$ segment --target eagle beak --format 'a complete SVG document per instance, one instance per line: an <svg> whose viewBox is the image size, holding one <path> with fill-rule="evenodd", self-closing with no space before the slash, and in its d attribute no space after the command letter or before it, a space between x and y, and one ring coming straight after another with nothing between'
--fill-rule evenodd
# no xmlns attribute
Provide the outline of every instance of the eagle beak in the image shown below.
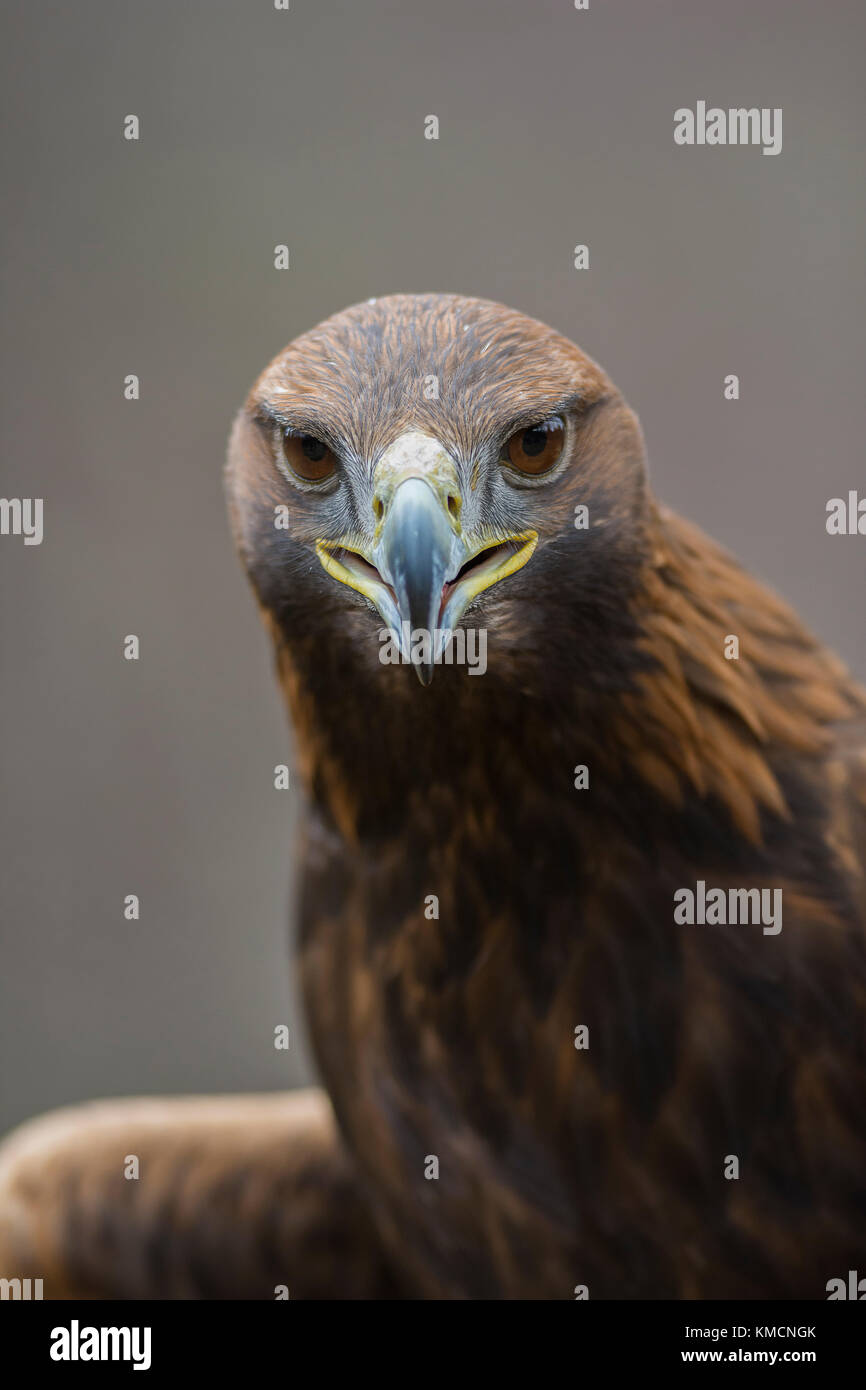
<svg viewBox="0 0 866 1390"><path fill-rule="evenodd" d="M395 491L382 527L380 541L375 553L376 568L394 592L402 631L407 622L409 634L419 631L430 634L429 642L421 645L421 654L413 659L420 682L426 686L432 681L434 660L439 653L433 645L440 640L443 593L447 580L455 576L465 557L465 545L452 526L449 516L427 482L413 476L402 482Z"/></svg>
<svg viewBox="0 0 866 1390"><path fill-rule="evenodd" d="M538 543L534 530L505 536L466 537L460 524L462 502L455 465L437 441L420 434L403 436L383 457L377 470L373 510L377 526L370 544L353 534L334 542L319 539L315 549L326 572L371 599L385 621L404 661L413 663L422 686L431 684L434 668L467 606L478 593L525 565Z"/></svg>

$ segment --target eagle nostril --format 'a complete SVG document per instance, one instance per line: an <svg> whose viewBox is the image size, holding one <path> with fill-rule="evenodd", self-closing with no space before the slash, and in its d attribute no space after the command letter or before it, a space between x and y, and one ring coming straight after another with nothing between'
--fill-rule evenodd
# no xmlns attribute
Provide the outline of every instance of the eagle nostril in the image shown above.
<svg viewBox="0 0 866 1390"><path fill-rule="evenodd" d="M374 496L372 507L376 521L380 521L382 518L384 510L384 504L379 496Z"/></svg>
<svg viewBox="0 0 866 1390"><path fill-rule="evenodd" d="M458 494L449 494L447 500L447 508L452 517L456 520L458 518L461 508L461 500Z"/></svg>

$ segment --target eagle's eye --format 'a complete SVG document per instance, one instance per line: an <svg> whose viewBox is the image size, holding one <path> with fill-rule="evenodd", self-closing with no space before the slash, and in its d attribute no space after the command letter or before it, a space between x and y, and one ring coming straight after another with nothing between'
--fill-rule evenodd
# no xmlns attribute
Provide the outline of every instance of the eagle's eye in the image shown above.
<svg viewBox="0 0 866 1390"><path fill-rule="evenodd" d="M561 417L553 417L517 432L506 441L501 459L522 474L539 475L550 470L560 458L565 440L565 426Z"/></svg>
<svg viewBox="0 0 866 1390"><path fill-rule="evenodd" d="M294 434L287 430L282 435L282 448L285 459L292 471L304 481L317 482L329 477L334 471L336 466L336 458L327 445L313 435L307 434Z"/></svg>

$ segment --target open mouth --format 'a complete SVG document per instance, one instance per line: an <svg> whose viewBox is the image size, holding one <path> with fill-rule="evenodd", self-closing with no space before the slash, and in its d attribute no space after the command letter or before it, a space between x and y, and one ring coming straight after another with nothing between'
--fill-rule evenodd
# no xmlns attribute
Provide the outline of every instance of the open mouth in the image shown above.
<svg viewBox="0 0 866 1390"><path fill-rule="evenodd" d="M530 558L537 544L537 533L532 530L482 544L461 566L453 578L444 583L439 604L438 627L444 630L453 628L474 598L485 590L522 567ZM358 550L347 545L345 541L331 542L321 540L316 543L317 554L325 570L332 576L366 597L373 603L390 628L400 634L401 618L396 593L373 562Z"/></svg>
<svg viewBox="0 0 866 1390"><path fill-rule="evenodd" d="M326 572L365 597L374 605L390 628L399 629L400 618L396 594L391 586L384 579L377 568L359 552L341 543L331 543L319 540L316 544L317 555Z"/></svg>
<svg viewBox="0 0 866 1390"><path fill-rule="evenodd" d="M328 572L344 571L360 585L384 586L396 603L396 597L391 587L384 579L376 567L359 552L348 548L344 545L337 545L330 549L326 542L318 542L317 549L320 553L324 550L329 559Z"/></svg>
<svg viewBox="0 0 866 1390"><path fill-rule="evenodd" d="M446 582L443 588L439 614L439 626L448 628L454 626L470 602L483 591L523 566L531 556L537 543L537 533L530 531L496 541L481 548L462 565L454 579Z"/></svg>

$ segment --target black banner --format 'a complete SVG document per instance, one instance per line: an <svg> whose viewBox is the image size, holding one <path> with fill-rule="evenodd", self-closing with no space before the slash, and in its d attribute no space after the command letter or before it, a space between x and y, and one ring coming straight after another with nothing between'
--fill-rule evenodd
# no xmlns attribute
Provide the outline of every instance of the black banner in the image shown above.
<svg viewBox="0 0 866 1390"><path fill-rule="evenodd" d="M344 1362L356 1372L388 1368L388 1379L429 1373L439 1365L456 1370L483 1362L488 1369L501 1364L547 1375L550 1357L566 1357L566 1366L614 1375L629 1371L651 1376L678 1367L757 1365L807 1367L825 1377L836 1372L855 1373L861 1358L866 1311L849 1303L826 1302L624 1303L587 1301L570 1308L548 1304L427 1306L412 1304L281 1302L273 1303L58 1303L21 1301L0 1307L0 1329L4 1358L15 1357L24 1373L48 1371L53 1378L94 1375L106 1367L118 1374L142 1372L154 1378L185 1371L223 1376L272 1369L289 1374L310 1374L309 1357L315 1357L314 1371L331 1373Z"/></svg>

